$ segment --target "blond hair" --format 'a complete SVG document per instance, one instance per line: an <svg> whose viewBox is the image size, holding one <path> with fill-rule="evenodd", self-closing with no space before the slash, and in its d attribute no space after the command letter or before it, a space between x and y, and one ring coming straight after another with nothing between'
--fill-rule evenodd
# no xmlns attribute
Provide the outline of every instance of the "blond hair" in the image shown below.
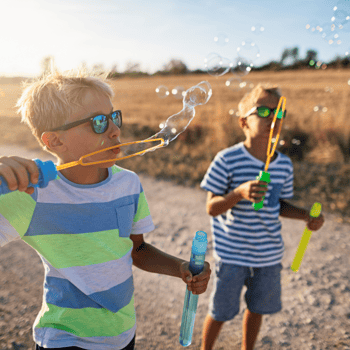
<svg viewBox="0 0 350 350"><path fill-rule="evenodd" d="M90 75L84 70L79 70L62 73L55 71L47 74L33 82L25 82L23 85L24 90L16 105L21 116L21 121L27 124L42 147L47 149L41 138L42 133L63 125L72 113L73 113L79 108L83 107L82 102L86 93L91 90L102 94L110 98L114 97L113 91L104 78Z"/></svg>
<svg viewBox="0 0 350 350"><path fill-rule="evenodd" d="M280 98L282 94L281 91L279 87L274 85L259 83L260 84L256 85L252 91L245 95L239 103L238 107L239 111L239 117L244 118L249 111L254 107L261 96L264 92L275 95L276 96Z"/></svg>

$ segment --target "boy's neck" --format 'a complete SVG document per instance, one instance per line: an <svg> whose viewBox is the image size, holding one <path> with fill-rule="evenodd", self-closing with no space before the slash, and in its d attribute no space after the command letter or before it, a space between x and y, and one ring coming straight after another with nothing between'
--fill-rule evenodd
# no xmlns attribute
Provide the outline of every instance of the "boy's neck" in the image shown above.
<svg viewBox="0 0 350 350"><path fill-rule="evenodd" d="M267 143L265 146L261 144L261 141L258 142L251 139L250 140L246 139L243 144L249 153L254 157L262 161L262 162L266 163L267 157ZM271 161L275 159L277 155L275 152L273 156L271 159ZM271 152L272 148L270 151Z"/></svg>
<svg viewBox="0 0 350 350"><path fill-rule="evenodd" d="M78 165L74 167L61 170L61 174L67 179L72 182L78 184L86 185L95 184L99 183L107 179L108 175L108 168L102 168L90 167Z"/></svg>

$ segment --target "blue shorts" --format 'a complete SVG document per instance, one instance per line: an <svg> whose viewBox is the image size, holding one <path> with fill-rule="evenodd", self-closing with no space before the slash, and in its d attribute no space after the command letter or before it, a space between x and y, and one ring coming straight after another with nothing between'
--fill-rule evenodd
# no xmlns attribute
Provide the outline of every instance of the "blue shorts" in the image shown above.
<svg viewBox="0 0 350 350"><path fill-rule="evenodd" d="M249 311L259 314L274 314L282 310L281 299L281 291L280 272L283 267L281 263L271 266L256 268L241 266L219 262L215 262L214 288L210 297L209 309L209 313L212 318L217 321L227 321L232 319L239 313L240 305L240 296L244 284L247 288L245 295L245 300Z"/></svg>

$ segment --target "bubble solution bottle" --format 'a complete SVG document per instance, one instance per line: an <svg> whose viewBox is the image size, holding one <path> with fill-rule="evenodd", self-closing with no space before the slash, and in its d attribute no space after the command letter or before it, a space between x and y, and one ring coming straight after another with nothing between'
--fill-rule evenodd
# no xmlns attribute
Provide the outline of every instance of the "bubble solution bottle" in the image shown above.
<svg viewBox="0 0 350 350"><path fill-rule="evenodd" d="M37 184L32 184L30 181L28 187L37 187L44 188L48 185L49 181L53 180L55 179L57 175L57 171L54 163L51 161L42 162L42 161L38 159L34 159L39 171L39 176ZM0 195L3 195L12 192L8 187L7 183L6 182L2 176L0 176L1 183L0 186ZM30 175L28 171L28 175L30 179Z"/></svg>
<svg viewBox="0 0 350 350"><path fill-rule="evenodd" d="M198 295L194 295L186 287L186 291L183 310L179 341L182 346L189 346L191 343L195 319L197 307L198 299ZM203 231L197 231L193 241L189 269L193 276L197 275L202 272L204 267L205 255L207 248L207 234Z"/></svg>

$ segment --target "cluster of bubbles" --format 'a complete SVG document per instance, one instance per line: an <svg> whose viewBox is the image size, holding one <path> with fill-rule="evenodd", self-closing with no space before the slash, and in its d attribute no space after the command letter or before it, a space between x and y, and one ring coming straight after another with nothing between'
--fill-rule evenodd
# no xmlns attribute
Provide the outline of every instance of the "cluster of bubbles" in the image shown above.
<svg viewBox="0 0 350 350"><path fill-rule="evenodd" d="M342 44L342 36L350 33L350 0L339 0L333 8L332 14L330 12L330 18L329 22L321 24L316 21L311 21L307 23L306 28L310 33L318 34L330 45L336 46Z"/></svg>
<svg viewBox="0 0 350 350"><path fill-rule="evenodd" d="M181 99L185 96L186 92L183 86L176 86L171 90L171 94L177 99ZM159 85L155 90L158 97L163 99L170 95L170 91L169 91L168 87L167 87L163 85Z"/></svg>
<svg viewBox="0 0 350 350"><path fill-rule="evenodd" d="M254 62L260 57L260 52L259 48L254 41L248 39L241 42L240 46L236 48L236 53L233 58L228 58L224 57L218 53L214 52L207 55L204 60L204 65L206 70L210 75L218 77L223 75L231 71L236 76L241 78L248 74L254 66ZM224 33L218 33L214 38L214 42L220 46L226 45L229 41L228 36ZM259 35L263 33L265 29L261 24L257 24L251 27L251 32L257 35Z"/></svg>

